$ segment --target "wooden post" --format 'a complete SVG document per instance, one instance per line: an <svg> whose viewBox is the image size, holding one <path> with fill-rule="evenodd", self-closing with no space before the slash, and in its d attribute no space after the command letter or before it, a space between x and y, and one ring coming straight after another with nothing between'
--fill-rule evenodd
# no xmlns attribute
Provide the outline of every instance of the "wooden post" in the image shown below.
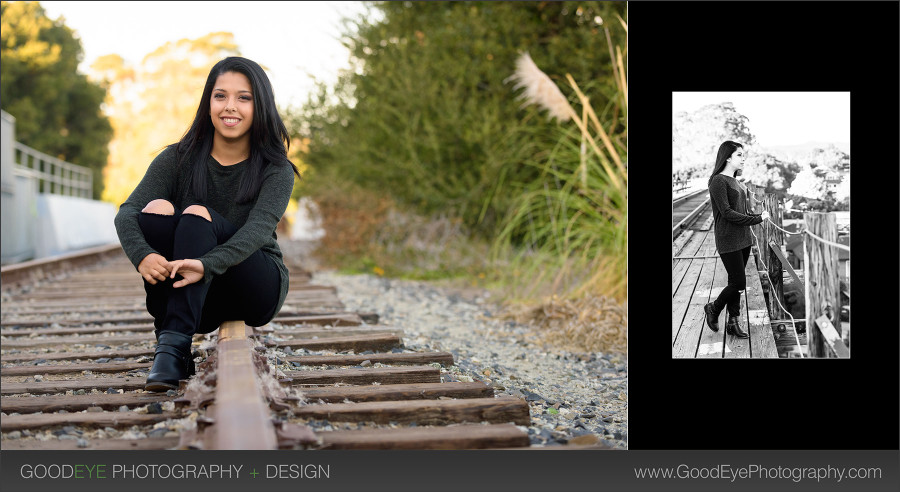
<svg viewBox="0 0 900 492"><path fill-rule="evenodd" d="M759 245L757 245L757 241L755 238L752 243L751 251L754 255L754 260L756 265L756 269L759 270L761 265L759 260L761 257L760 247L765 248L765 244L763 241L762 228L761 224L752 226L751 229L755 235L755 237L759 239ZM747 184L748 194L748 212L756 213L759 207L760 200L762 197L763 189L752 184Z"/></svg>
<svg viewBox="0 0 900 492"><path fill-rule="evenodd" d="M768 275L770 280L769 291L769 307L770 319L784 319L785 316L778 304L784 305L783 292L783 270L780 260L772 248L780 249L783 243L783 232L771 224L773 223L782 228L782 212L781 205L776 195L766 193L763 205L763 209L769 213L771 222L766 221L764 229L766 252L763 257L767 257Z"/></svg>
<svg viewBox="0 0 900 492"><path fill-rule="evenodd" d="M824 314L840 336L840 291L838 263L838 249L804 234L804 277L806 284L805 294L809 357L835 357L828 348L824 338L814 321ZM828 241L837 242L836 217L834 213L823 213L805 212L804 219L807 229L812 233Z"/></svg>

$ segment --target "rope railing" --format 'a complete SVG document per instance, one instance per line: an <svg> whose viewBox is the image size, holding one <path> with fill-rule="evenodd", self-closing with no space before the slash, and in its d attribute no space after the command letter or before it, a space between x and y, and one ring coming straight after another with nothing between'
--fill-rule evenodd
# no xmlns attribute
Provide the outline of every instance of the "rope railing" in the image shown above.
<svg viewBox="0 0 900 492"><path fill-rule="evenodd" d="M804 358L802 348L799 342L799 336L796 327L796 323L793 316L781 303L775 295L770 296L775 299L779 307L785 313L791 318L792 329L794 330L794 337L797 348L801 358ZM757 257L762 264L766 268L761 272L765 274L771 286L774 284L768 273L769 268L761 254ZM760 247L759 239L751 228L750 230L756 241L758 250L758 251L766 251Z"/></svg>
<svg viewBox="0 0 900 492"><path fill-rule="evenodd" d="M772 226L786 234L791 235L801 235L803 234L824 244L849 252L850 248L848 246L825 239L806 228L801 231L793 232L788 231L782 228L768 217L765 220ZM753 228L750 228L751 234L753 235L757 249L760 253L757 258L764 268L760 273L764 274L768 280L770 285L775 285L769 274L770 269L762 252L768 250L760 245L760 239L753 230ZM804 356L799 341L799 337L796 336L796 320L793 316L782 304L777 295L773 295L772 297L782 311L790 317L792 327L795 334L795 342L802 358ZM774 243L766 245L769 249L777 246ZM777 255L784 263L784 258L780 255ZM799 210L789 209L790 211L805 212Z"/></svg>

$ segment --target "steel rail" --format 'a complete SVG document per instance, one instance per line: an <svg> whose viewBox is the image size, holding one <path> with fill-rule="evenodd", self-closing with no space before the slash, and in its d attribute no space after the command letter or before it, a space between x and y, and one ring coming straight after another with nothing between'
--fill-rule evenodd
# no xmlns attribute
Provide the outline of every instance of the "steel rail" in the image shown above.
<svg viewBox="0 0 900 492"><path fill-rule="evenodd" d="M689 214L672 228L672 240L674 240L683 230L692 225L710 203L710 198L707 198Z"/></svg>
<svg viewBox="0 0 900 492"><path fill-rule="evenodd" d="M253 342L248 336L249 327L242 321L227 321L220 326L217 344L216 392L214 406L212 412L214 422L208 449L241 450L277 449L278 443L275 429L257 379L257 371L253 361Z"/></svg>
<svg viewBox="0 0 900 492"><path fill-rule="evenodd" d="M485 384L434 381L418 367L292 371L287 378L251 337L260 334L288 338L263 344L269 349L306 343L303 329L252 330L239 320L222 324L213 350L200 350L207 358L197 366L197 374L171 394L141 394L152 349L142 339L136 347L114 348L113 337L89 336L80 338L85 348L69 354L46 352L4 357L4 363L16 363L6 373L35 374L33 382L4 383L4 404L16 405L20 415L3 416L3 433L17 428L34 430L74 424L80 428L112 426L117 429L138 426L150 437L134 440L104 436L73 441L23 442L22 449L76 449L80 448L109 449L285 449L388 448L421 449L450 448L458 449L520 447L530 448L528 435L505 424L508 415L518 415L525 425L529 414L527 402L490 398L495 390ZM70 302L77 306L103 294L89 287L92 280L116 292L109 279L121 280L131 276L138 282L139 276L117 244L56 257L3 267L4 319L70 280L79 285L72 288ZM321 411L336 412L329 420L368 422L384 418L420 422L421 407L426 407L437 425L468 423L452 429L456 441L450 442L442 436L451 429L423 427L317 431L283 412L307 406L294 395L299 388L320 404L307 408L309 415L303 419L319 420ZM323 321L332 326L317 342L324 347L337 350L346 337L338 325L358 325L365 319L377 323L377 315L357 313L322 315L275 319L280 325ZM90 310L73 319L48 319L21 322L22 326L4 329L4 335L20 343L33 332L48 336L69 335L60 325L91 320ZM169 427L165 437L149 427L170 419L183 418L196 411L196 427ZM137 325L120 325L130 319L127 311L102 320L105 328L130 331ZM410 364L397 354L377 353L365 357L372 363ZM454 363L451 354L417 354L416 363ZM313 373L351 382L338 387L307 377ZM51 414L52 409L88 412L74 417ZM367 361L325 360L317 362L345 366ZM37 374L82 374L60 381ZM298 284L292 290L316 297L315 291ZM315 356L292 357L305 366L314 363ZM24 293L6 297L11 286L25 287ZM366 403L347 413L347 401ZM8 398L19 393L32 394L35 398ZM378 381L378 385L361 384L362 379ZM74 356L89 362L66 362ZM147 411L125 412L123 406ZM63 338L52 338L47 342L59 344ZM141 339L139 334L116 336ZM104 377L90 377L92 371Z"/></svg>
<svg viewBox="0 0 900 492"><path fill-rule="evenodd" d="M115 243L51 257L33 260L0 267L0 285L4 291L30 284L80 268L91 266L101 261L123 253L120 244Z"/></svg>
<svg viewBox="0 0 900 492"><path fill-rule="evenodd" d="M682 203L691 199L698 195L709 191L705 188L703 188L687 194L677 198L673 198L673 208L678 206Z"/></svg>

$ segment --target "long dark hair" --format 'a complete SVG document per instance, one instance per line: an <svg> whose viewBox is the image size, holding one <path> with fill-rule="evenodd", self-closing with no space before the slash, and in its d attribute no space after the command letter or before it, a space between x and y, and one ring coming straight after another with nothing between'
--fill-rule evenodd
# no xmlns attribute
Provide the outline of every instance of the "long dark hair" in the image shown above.
<svg viewBox="0 0 900 492"><path fill-rule="evenodd" d="M738 148L743 148L742 144L730 140L722 143L719 148L712 173L708 181L708 185L716 174L720 173L725 166L727 161Z"/></svg>
<svg viewBox="0 0 900 492"><path fill-rule="evenodd" d="M195 198L205 203L207 187L207 160L212 149L214 130L210 114L210 100L214 85L220 75L231 72L243 74L250 82L254 107L250 133L250 158L249 167L240 184L237 202L242 203L254 200L259 192L265 167L269 165L290 165L296 175L300 177L299 170L287 157L290 141L289 135L275 105L273 89L267 76L258 63L242 57L227 57L214 65L208 76L194 120L180 141L175 144L179 165L191 165L191 186Z"/></svg>

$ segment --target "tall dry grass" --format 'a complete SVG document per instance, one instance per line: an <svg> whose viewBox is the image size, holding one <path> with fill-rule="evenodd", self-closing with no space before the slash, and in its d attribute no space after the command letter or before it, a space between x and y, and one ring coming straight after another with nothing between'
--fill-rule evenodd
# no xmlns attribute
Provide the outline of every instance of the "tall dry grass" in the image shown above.
<svg viewBox="0 0 900 492"><path fill-rule="evenodd" d="M568 73L565 77L570 93L569 98L525 53L519 58L515 74L508 79L516 82L515 89L522 89L523 106L534 104L559 121L557 144L551 149L537 153L521 164L539 169L538 179L521 185L521 198L504 222L492 249L495 271L510 303L507 317L530 321L544 328L543 342L585 350L624 350L627 296L627 129L618 123L627 119L627 90L623 51L610 45L611 57L615 62L611 68L618 90L614 97L605 102L604 110L599 117L589 98Z"/></svg>

